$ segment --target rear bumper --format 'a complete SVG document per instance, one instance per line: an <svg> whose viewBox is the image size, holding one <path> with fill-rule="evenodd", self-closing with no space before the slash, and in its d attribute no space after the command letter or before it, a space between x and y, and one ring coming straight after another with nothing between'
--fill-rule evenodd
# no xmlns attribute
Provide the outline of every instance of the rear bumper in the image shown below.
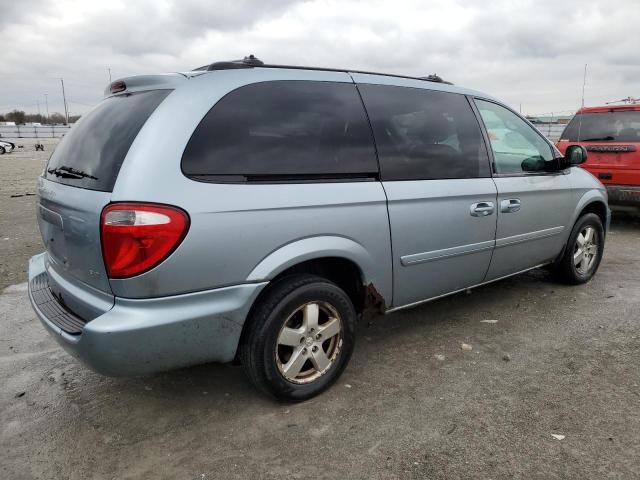
<svg viewBox="0 0 640 480"><path fill-rule="evenodd" d="M640 206L640 186L609 185L605 185L607 190L608 198L609 203L613 205L619 205Z"/></svg>
<svg viewBox="0 0 640 480"><path fill-rule="evenodd" d="M114 305L111 309L85 324L80 333L74 335L63 331L50 317L52 311L48 308L41 308L34 299L35 279L45 272L45 253L31 258L29 265L29 298L39 320L65 350L99 373L111 376L124 376L145 374L209 362L228 362L234 359L245 319L253 302L266 283L247 284L168 297L145 299L128 299L116 297Z"/></svg>

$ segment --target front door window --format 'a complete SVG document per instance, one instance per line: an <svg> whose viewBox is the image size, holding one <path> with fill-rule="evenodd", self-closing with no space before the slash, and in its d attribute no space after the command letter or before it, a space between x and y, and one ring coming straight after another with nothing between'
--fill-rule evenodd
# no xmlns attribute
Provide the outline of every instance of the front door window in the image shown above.
<svg viewBox="0 0 640 480"><path fill-rule="evenodd" d="M556 167L552 148L541 135L521 118L509 110L497 104L481 100L475 100L486 128L494 155L496 173L509 175L542 172L552 170Z"/></svg>

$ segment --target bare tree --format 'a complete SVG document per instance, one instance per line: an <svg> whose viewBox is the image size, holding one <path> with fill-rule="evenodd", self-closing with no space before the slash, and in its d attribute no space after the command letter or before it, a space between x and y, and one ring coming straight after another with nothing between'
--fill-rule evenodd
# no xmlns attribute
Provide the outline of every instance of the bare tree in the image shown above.
<svg viewBox="0 0 640 480"><path fill-rule="evenodd" d="M24 111L17 110L13 110L6 115L7 120L15 122L17 124L24 124L26 120L26 115Z"/></svg>
<svg viewBox="0 0 640 480"><path fill-rule="evenodd" d="M54 113L50 115L50 119L51 123L58 124L65 124L66 120L65 116L57 112L54 112Z"/></svg>

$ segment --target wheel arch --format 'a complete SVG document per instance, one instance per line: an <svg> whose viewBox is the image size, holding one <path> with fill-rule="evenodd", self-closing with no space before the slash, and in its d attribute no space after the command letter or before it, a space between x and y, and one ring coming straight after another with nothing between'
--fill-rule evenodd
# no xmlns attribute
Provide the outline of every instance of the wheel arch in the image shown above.
<svg viewBox="0 0 640 480"><path fill-rule="evenodd" d="M246 279L252 282L269 281L268 285L264 288L253 302L243 326L240 342L245 338L250 327L253 310L277 283L292 275L304 273L317 275L334 283L344 290L351 299L358 314L364 315L385 311L391 299L391 287L384 292L379 290L376 280L375 263L364 247L353 240L343 237L324 236L301 239L286 245L272 252L259 262Z"/></svg>
<svg viewBox="0 0 640 480"><path fill-rule="evenodd" d="M585 205L583 207L578 215L575 220L577 221L579 218L588 213L593 213L599 216L606 233L607 230L608 208L604 201L596 199L589 202Z"/></svg>
<svg viewBox="0 0 640 480"><path fill-rule="evenodd" d="M575 212L570 224L567 228L567 232L564 246L554 262L557 263L565 253L570 234L574 226L580 217L588 213L592 213L597 214L601 221L606 234L608 226L609 211L606 198L604 194L598 190L590 190L582 196L576 207Z"/></svg>
<svg viewBox="0 0 640 480"><path fill-rule="evenodd" d="M317 273L320 265L320 272L324 269L335 270L336 265L359 272L361 282L363 286L375 289L381 300L390 305L391 299L391 280L386 278L378 263L362 245L349 238L337 236L316 236L296 240L273 251L263 258L253 269L247 277L248 282L272 281L289 273L296 272ZM315 270L308 271L312 266Z"/></svg>
<svg viewBox="0 0 640 480"><path fill-rule="evenodd" d="M580 217L586 213L594 213L599 216L606 230L607 226L608 210L606 194L600 190L592 189L584 193L577 203L572 221L570 225L572 229L573 226Z"/></svg>

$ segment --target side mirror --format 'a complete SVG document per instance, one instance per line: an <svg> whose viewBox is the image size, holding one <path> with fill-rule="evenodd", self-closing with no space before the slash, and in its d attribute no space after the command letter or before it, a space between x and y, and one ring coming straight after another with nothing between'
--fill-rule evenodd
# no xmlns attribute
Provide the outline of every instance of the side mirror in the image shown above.
<svg viewBox="0 0 640 480"><path fill-rule="evenodd" d="M569 167L579 165L583 163L587 160L587 152L585 148L579 145L570 145L567 149L564 156L564 166Z"/></svg>
<svg viewBox="0 0 640 480"><path fill-rule="evenodd" d="M546 163L542 157L538 156L534 156L526 158L522 161L521 165L521 169L525 172L536 172L545 171Z"/></svg>

